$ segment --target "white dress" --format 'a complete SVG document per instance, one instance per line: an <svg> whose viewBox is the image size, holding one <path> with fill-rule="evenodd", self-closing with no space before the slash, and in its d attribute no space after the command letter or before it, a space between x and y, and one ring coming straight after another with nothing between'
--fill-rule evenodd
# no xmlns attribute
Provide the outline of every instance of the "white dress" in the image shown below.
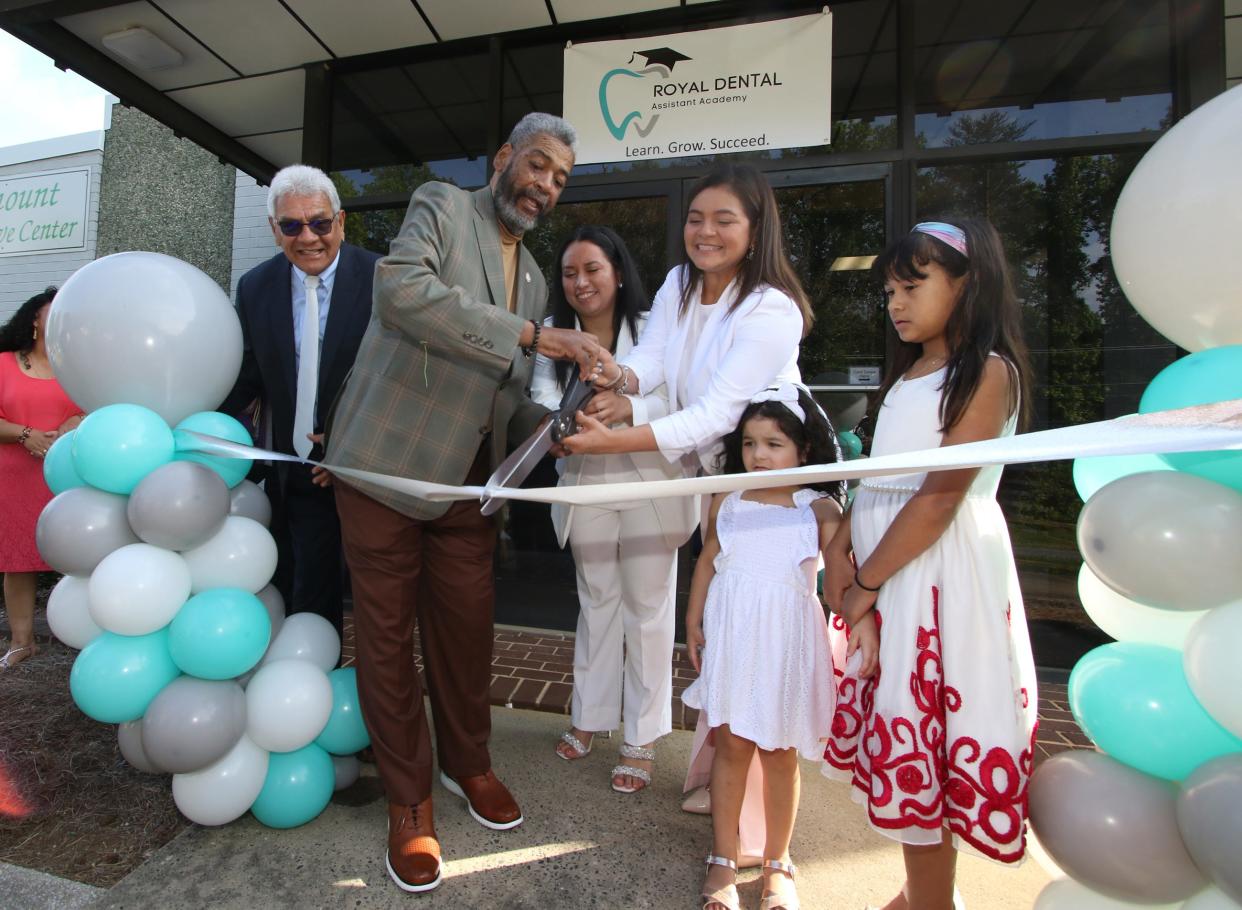
<svg viewBox="0 0 1242 910"><path fill-rule="evenodd" d="M705 711L713 726L728 724L732 732L766 750L796 747L805 758L819 760L830 729L834 703L833 668L825 614L816 594L818 523L811 504L822 495L812 490L797 490L792 507L749 501L736 491L725 498L718 513L716 530L720 546L704 611L704 646L701 676L682 694L685 705Z"/></svg>
<svg viewBox="0 0 1242 910"><path fill-rule="evenodd" d="M876 609L880 630L879 672L868 681L856 678L859 655L850 660L839 683L837 708L823 768L825 775L852 782L854 800L865 805L873 828L906 844L939 844L943 825L954 834L954 845L1001 862L1019 862L1024 854L1027 789L1032 766L1037 706L1035 674L1021 594L1006 524L995 497L1002 468L986 467L979 472L949 527L933 545L890 578L879 592ZM941 440L939 409L944 371L897 383L889 392L878 417L872 456L939 447ZM852 542L861 566L926 477L925 473L863 480L851 512ZM1013 435L1015 421L1010 419L1002 435ZM834 627L834 645L841 646Z"/></svg>

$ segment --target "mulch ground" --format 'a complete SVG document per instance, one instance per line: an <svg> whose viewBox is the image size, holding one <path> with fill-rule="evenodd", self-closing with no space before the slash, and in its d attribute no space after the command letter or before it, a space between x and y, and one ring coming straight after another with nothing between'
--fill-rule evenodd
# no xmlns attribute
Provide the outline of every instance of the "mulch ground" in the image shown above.
<svg viewBox="0 0 1242 910"><path fill-rule="evenodd" d="M77 652L43 638L39 655L0 675L0 860L101 887L114 885L187 826L171 800L171 776L142 774L129 766L119 754L115 726L92 721L75 706L69 692L69 672Z"/></svg>

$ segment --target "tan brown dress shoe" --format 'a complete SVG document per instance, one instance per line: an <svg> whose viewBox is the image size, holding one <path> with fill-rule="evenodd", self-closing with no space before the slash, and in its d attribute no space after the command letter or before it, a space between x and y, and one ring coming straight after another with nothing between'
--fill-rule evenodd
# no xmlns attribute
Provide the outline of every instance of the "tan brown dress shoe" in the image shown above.
<svg viewBox="0 0 1242 910"><path fill-rule="evenodd" d="M498 779L490 768L483 774L454 779L441 770L440 778L442 785L452 793L466 800L470 814L480 824L494 830L508 830L516 827L524 821L520 808L506 787Z"/></svg>
<svg viewBox="0 0 1242 910"><path fill-rule="evenodd" d="M397 886L408 892L425 892L436 888L441 882L441 851L435 832L431 796L415 806L389 803L388 808L389 824L386 866L388 873Z"/></svg>

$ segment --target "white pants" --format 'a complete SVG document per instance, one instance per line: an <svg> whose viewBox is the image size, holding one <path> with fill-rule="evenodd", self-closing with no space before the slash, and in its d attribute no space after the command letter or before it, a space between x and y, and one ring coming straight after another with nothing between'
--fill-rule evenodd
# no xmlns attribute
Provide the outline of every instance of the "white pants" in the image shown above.
<svg viewBox="0 0 1242 910"><path fill-rule="evenodd" d="M568 538L575 559L580 608L575 644L574 685L571 713L573 726L586 732L614 730L624 717L624 740L633 745L648 744L671 730L671 667L675 612L676 550L667 546L651 505L643 503L621 510L575 507Z"/></svg>

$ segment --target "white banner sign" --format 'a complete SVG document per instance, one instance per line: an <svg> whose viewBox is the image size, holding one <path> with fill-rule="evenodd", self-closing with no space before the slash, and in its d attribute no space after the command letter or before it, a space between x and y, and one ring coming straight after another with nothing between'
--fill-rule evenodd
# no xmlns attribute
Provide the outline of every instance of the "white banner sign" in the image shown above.
<svg viewBox="0 0 1242 910"><path fill-rule="evenodd" d="M0 256L85 249L90 183L90 168L22 175L0 179Z"/></svg>
<svg viewBox="0 0 1242 910"><path fill-rule="evenodd" d="M662 158L823 145L830 142L831 52L831 14L826 11L809 16L661 36L571 45L564 50L564 116L576 127L579 137L578 164Z"/></svg>

